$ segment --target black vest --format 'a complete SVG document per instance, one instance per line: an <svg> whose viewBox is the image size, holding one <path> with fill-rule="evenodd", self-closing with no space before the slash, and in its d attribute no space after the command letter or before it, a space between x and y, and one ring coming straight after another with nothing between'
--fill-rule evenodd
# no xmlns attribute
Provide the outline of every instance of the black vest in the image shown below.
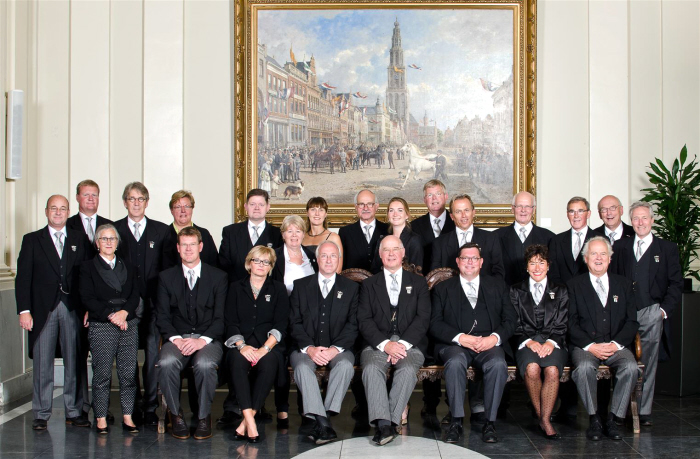
<svg viewBox="0 0 700 459"><path fill-rule="evenodd" d="M649 269L651 260L651 256L648 249L642 256L640 260L633 259L632 268L632 277L637 311L654 304L654 301L650 295L650 286Z"/></svg>
<svg viewBox="0 0 700 459"><path fill-rule="evenodd" d="M477 299L476 307L472 307L463 289L460 284L461 302L461 320L463 329L462 332L475 336L489 336L493 331L493 329L487 308L484 302Z"/></svg>
<svg viewBox="0 0 700 459"><path fill-rule="evenodd" d="M315 342L318 346L326 347L330 347L331 343L330 330L330 313L333 296L336 290L335 282L333 287L329 292L325 299L324 299L320 289L318 293L318 302L319 306L316 331Z"/></svg>
<svg viewBox="0 0 700 459"><path fill-rule="evenodd" d="M130 228L129 228L127 237L129 238L128 244L129 258L130 263L136 268L136 276L142 298L147 298L147 292L145 268L146 248L147 241L144 233L142 232L140 240L136 241Z"/></svg>
<svg viewBox="0 0 700 459"><path fill-rule="evenodd" d="M185 292L185 301L187 308L187 320L194 326L198 323L197 310L197 296L199 283L198 278L192 290L190 290L187 278L185 276L185 286L184 284Z"/></svg>
<svg viewBox="0 0 700 459"><path fill-rule="evenodd" d="M534 296L533 299L533 309L535 322L536 326L536 330L538 334L541 334L544 326L544 306L542 301L544 298L544 294L547 292L543 290L543 297L539 304L535 304Z"/></svg>
<svg viewBox="0 0 700 459"><path fill-rule="evenodd" d="M597 342L603 342L608 343L612 340L611 333L611 324L610 301L608 300L606 307L603 307L599 300L597 303L596 320L596 329L598 330L598 334L602 337L602 340Z"/></svg>
<svg viewBox="0 0 700 459"><path fill-rule="evenodd" d="M56 307L59 302L63 302L66 307L69 307L69 302L68 293L77 297L79 294L79 292L71 292L68 285L67 280L66 255L68 250L72 250L67 246L66 238L64 236L64 243L63 256L59 260L59 264L60 290L60 294L57 303L53 306Z"/></svg>

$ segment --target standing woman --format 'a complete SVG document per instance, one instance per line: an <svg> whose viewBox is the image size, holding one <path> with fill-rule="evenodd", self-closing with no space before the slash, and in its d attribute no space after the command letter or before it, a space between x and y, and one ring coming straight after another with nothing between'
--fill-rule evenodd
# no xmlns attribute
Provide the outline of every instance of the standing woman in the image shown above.
<svg viewBox="0 0 700 459"><path fill-rule="evenodd" d="M255 443L260 440L254 416L262 407L266 398L277 378L279 370L285 362L284 339L287 333L289 314L289 300L284 284L269 277L276 258L274 250L264 246L254 246L245 258L245 267L251 276L230 284L225 311L226 333L227 338L225 345L231 349L227 354L227 363L242 413L243 420L236 430L236 439Z"/></svg>
<svg viewBox="0 0 700 459"><path fill-rule="evenodd" d="M424 258L423 243L423 238L412 230L409 222L412 217L407 203L403 198L395 197L389 201L387 209L387 222L389 226L387 234L399 236L405 250L404 265L412 265L422 270L422 266ZM377 244L377 255L374 257L371 272L377 274L382 268L381 259L378 254L379 244Z"/></svg>
<svg viewBox="0 0 700 459"><path fill-rule="evenodd" d="M116 357L117 373L120 384L120 398L123 416L123 431L134 433L139 432L132 419L137 388L136 383L138 340L138 319L135 314L140 298L133 268L115 254L120 241L119 233L113 225L107 224L98 227L94 238L98 252L94 258L82 263L79 288L81 300L88 312L89 322L88 338L92 355L93 379L93 407L96 420L96 429L99 434L109 433L106 418L108 412L113 362Z"/></svg>
<svg viewBox="0 0 700 459"><path fill-rule="evenodd" d="M550 424L550 417L556 401L559 385L559 379L568 358L565 342L568 316L568 291L564 285L550 283L547 278L550 263L547 246L536 244L528 247L525 252L526 270L531 278L510 287L510 297L519 317L518 327L516 333L520 343L516 356L517 367L525 382L536 413L539 419L539 425L546 438L555 440L561 437Z"/></svg>
<svg viewBox="0 0 700 459"><path fill-rule="evenodd" d="M302 244L314 254L317 247L323 242L327 240L334 242L340 249L340 256L342 260L343 251L342 244L339 235L329 230L327 219L328 205L326 201L323 197L312 197L307 203L306 207L307 213L307 222L308 228L304 236ZM342 263L338 268L338 274L342 269Z"/></svg>

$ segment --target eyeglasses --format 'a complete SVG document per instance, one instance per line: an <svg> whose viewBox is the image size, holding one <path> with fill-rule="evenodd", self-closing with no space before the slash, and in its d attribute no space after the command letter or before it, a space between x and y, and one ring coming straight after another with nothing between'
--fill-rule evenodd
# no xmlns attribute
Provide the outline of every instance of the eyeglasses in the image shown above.
<svg viewBox="0 0 700 459"><path fill-rule="evenodd" d="M172 208L172 209L176 211L179 211L183 209L187 211L188 211L194 208L193 207L192 205L188 205L180 206L182 205L177 205Z"/></svg>
<svg viewBox="0 0 700 459"><path fill-rule="evenodd" d="M570 209L566 212L570 215L581 215L589 211L590 210L580 209Z"/></svg>
<svg viewBox="0 0 700 459"><path fill-rule="evenodd" d="M191 242L193 243L179 243L177 244L181 247L188 248L195 248L199 246L199 243Z"/></svg>
<svg viewBox="0 0 700 459"><path fill-rule="evenodd" d="M133 203L137 201L140 203L142 203L146 201L147 199L144 197L137 197L139 198L134 197L131 197L127 198L127 200L128 202Z"/></svg>
<svg viewBox="0 0 700 459"><path fill-rule="evenodd" d="M429 193L425 195L427 198L440 197L444 196L444 193L442 192L438 192L434 193Z"/></svg>
<svg viewBox="0 0 700 459"><path fill-rule="evenodd" d="M101 237L97 239L103 243L113 243L118 240L117 237Z"/></svg>
<svg viewBox="0 0 700 459"><path fill-rule="evenodd" d="M48 208L51 213L57 213L59 212L64 213L69 211L68 207L62 206L63 207L52 206Z"/></svg>
<svg viewBox="0 0 700 459"><path fill-rule="evenodd" d="M333 253L331 254L324 254L326 253L319 255L319 257L321 260L332 259L337 259L339 258L338 254Z"/></svg>
<svg viewBox="0 0 700 459"><path fill-rule="evenodd" d="M357 203L356 206L362 208L368 208L372 207L377 203L373 202L370 202L366 203Z"/></svg>
<svg viewBox="0 0 700 459"><path fill-rule="evenodd" d="M258 265L262 265L267 267L271 265L271 264L270 260L264 260L256 258L251 259L251 261Z"/></svg>
<svg viewBox="0 0 700 459"><path fill-rule="evenodd" d="M461 257L460 255L459 259L467 263L476 263L482 258L480 257L473 256L471 257Z"/></svg>
<svg viewBox="0 0 700 459"><path fill-rule="evenodd" d="M513 208L519 211L522 210L529 210L527 211L534 209L535 206L529 205L514 205Z"/></svg>
<svg viewBox="0 0 700 459"><path fill-rule="evenodd" d="M599 213L603 213L614 212L620 207L616 205L613 206L600 208L599 209Z"/></svg>

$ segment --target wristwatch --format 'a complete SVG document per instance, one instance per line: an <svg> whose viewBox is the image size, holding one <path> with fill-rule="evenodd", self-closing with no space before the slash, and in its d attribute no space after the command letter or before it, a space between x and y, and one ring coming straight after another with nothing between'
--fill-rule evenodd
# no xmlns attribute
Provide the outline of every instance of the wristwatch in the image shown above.
<svg viewBox="0 0 700 459"><path fill-rule="evenodd" d="M269 352L271 352L271 348L266 345L263 345L263 349L264 348Z"/></svg>
<svg viewBox="0 0 700 459"><path fill-rule="evenodd" d="M239 345L235 347L240 351L243 350L241 349L247 345L245 344L247 343L243 342Z"/></svg>

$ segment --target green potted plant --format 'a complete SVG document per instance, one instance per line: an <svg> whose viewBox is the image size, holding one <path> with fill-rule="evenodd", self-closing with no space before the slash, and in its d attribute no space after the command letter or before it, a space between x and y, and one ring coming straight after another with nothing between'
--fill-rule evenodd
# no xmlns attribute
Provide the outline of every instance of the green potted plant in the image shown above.
<svg viewBox="0 0 700 459"><path fill-rule="evenodd" d="M680 153L680 157L675 159L670 171L658 157L650 165L651 172L646 172L652 187L640 190L646 194L641 200L651 203L655 208L655 230L659 237L674 242L678 245L681 267L686 281L685 290L690 292L692 284L692 277L700 281L700 276L697 269L690 269L691 263L698 258L698 249L700 249L700 207L698 203L700 195L700 169L695 158L687 164L687 148L685 144Z"/></svg>

